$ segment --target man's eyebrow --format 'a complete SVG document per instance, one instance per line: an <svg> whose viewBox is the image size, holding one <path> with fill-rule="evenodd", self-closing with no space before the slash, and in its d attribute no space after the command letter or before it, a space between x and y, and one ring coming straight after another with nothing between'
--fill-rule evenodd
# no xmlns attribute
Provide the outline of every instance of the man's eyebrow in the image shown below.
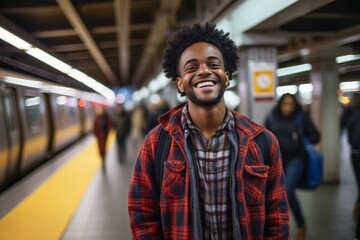
<svg viewBox="0 0 360 240"><path fill-rule="evenodd" d="M210 56L206 58L207 62L209 60L220 60L218 61L222 62L221 58L220 58L216 56ZM190 63L195 62L199 61L198 60L194 58L192 59L190 59L185 62L184 65L185 66Z"/></svg>
<svg viewBox="0 0 360 240"><path fill-rule="evenodd" d="M198 61L194 58L192 59L190 59L185 62L184 65L185 66L190 63Z"/></svg>
<svg viewBox="0 0 360 240"><path fill-rule="evenodd" d="M218 60L222 62L221 58L220 58L216 56L210 56L206 59L209 60Z"/></svg>

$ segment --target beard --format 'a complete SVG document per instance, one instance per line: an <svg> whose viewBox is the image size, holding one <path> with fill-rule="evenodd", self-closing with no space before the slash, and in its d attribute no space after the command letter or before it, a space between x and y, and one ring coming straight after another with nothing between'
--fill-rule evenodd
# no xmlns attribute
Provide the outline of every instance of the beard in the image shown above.
<svg viewBox="0 0 360 240"><path fill-rule="evenodd" d="M221 88L218 94L215 98L211 99L202 100L197 97L193 91L189 92L185 93L185 94L190 101L196 105L204 107L207 107L217 105L221 100L224 95L224 94L226 87L224 84L221 84Z"/></svg>

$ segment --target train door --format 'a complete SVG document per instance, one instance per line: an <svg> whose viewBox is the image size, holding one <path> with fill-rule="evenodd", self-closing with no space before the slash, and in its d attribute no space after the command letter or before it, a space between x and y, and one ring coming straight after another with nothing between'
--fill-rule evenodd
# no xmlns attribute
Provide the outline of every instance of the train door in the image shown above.
<svg viewBox="0 0 360 240"><path fill-rule="evenodd" d="M14 89L10 88L5 88L2 92L3 111L5 119L5 124L7 131L6 137L8 140L8 149L9 149L7 173L7 179L13 179L17 174L17 170L21 147L21 140L19 120L15 94Z"/></svg>
<svg viewBox="0 0 360 240"><path fill-rule="evenodd" d="M4 112L3 108L2 99L2 94L0 90L0 130L3 137L0 138L0 191L3 189L1 188L5 182L6 178L6 174L8 165L8 157L9 153L8 149L7 130L6 126L3 112Z"/></svg>
<svg viewBox="0 0 360 240"><path fill-rule="evenodd" d="M46 118L49 119L48 124L49 122L48 131L49 135L48 133L49 138L48 142L47 151L49 154L50 155L54 153L54 127L54 118L51 103L51 98L49 94L45 94L45 106L47 110L46 111L47 115Z"/></svg>

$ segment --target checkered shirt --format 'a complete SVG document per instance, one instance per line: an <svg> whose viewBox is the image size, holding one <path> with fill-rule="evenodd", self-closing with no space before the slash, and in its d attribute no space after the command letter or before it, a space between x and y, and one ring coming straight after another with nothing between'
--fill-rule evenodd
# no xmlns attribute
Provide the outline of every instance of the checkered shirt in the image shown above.
<svg viewBox="0 0 360 240"><path fill-rule="evenodd" d="M182 124L184 129L189 129L191 133L191 140L193 144L195 158L195 165L197 170L199 191L200 207L204 235L204 239L219 240L223 240L232 239L231 203L230 198L230 155L231 143L227 136L227 132L234 128L235 124L233 116L231 112L227 110L224 122L220 125L215 134L208 140L191 121L187 108L184 106L182 116Z"/></svg>

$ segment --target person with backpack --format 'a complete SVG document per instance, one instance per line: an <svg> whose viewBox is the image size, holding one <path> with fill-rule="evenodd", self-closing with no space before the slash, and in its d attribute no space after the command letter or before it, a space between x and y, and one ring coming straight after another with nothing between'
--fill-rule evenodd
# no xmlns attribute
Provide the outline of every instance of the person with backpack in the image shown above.
<svg viewBox="0 0 360 240"><path fill-rule="evenodd" d="M320 141L320 134L308 114L304 112L295 95L289 93L285 93L280 98L271 112L267 117L265 121L265 127L273 133L274 133L279 142L285 175L286 177L286 191L289 202L289 204L297 225L296 240L301 240L305 239L306 231L306 224L299 201L296 195L295 191L303 175L305 169L306 153L301 138L300 127L302 132L308 139L313 144Z"/></svg>
<svg viewBox="0 0 360 240"><path fill-rule="evenodd" d="M128 206L131 231L134 239L224 239L289 239L289 209L285 189L285 181L278 143L274 135L263 127L251 121L241 114L227 107L224 100L224 93L237 67L238 58L235 43L229 38L229 34L217 29L214 24L208 23L182 27L169 41L164 54L163 68L166 76L176 82L179 93L187 98L187 102L177 105L159 118L159 124L148 133L140 147L129 185ZM169 142L159 146L160 139L164 132L168 137ZM159 149L170 148L161 157L156 156ZM162 157L166 160L159 163ZM156 175L162 172L161 176Z"/></svg>
<svg viewBox="0 0 360 240"><path fill-rule="evenodd" d="M356 233L355 234L356 239L360 239L360 216L359 212L360 204L360 151L360 93L356 92L352 97L353 101L353 112L348 122L346 127L348 136L348 141L351 147L351 157L352 165L355 177L358 190L358 197L355 203L354 212L354 216L357 221Z"/></svg>

